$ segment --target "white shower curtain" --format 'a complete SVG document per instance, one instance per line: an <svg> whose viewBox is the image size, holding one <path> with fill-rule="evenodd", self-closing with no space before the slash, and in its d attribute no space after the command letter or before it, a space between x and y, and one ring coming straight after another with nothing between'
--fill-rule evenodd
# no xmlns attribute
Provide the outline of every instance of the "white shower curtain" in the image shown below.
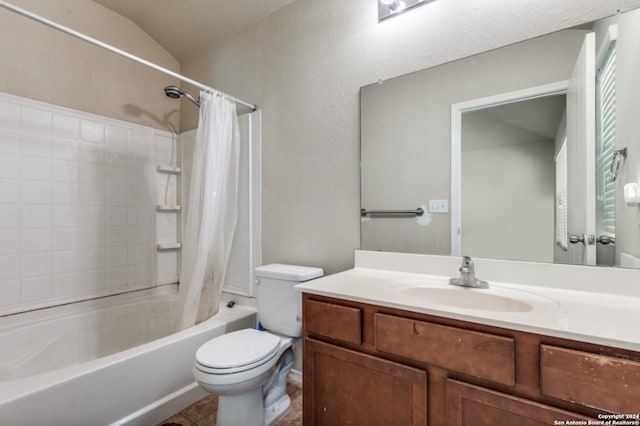
<svg viewBox="0 0 640 426"><path fill-rule="evenodd" d="M179 297L180 301L179 329L187 328L212 316L217 312L237 220L238 200L239 136L238 122L234 103L222 96L202 91L200 97L200 107L199 122L195 140L188 203L186 207L186 224L182 242L182 265L180 279Z"/></svg>

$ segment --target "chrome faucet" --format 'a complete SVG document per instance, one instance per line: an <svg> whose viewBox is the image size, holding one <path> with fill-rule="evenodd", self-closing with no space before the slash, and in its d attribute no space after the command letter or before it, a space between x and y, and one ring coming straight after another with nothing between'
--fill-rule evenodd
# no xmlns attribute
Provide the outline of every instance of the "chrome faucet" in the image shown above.
<svg viewBox="0 0 640 426"><path fill-rule="evenodd" d="M473 262L469 256L463 256L462 264L459 269L460 277L456 278L450 278L449 283L451 285L473 288L485 289L489 287L488 282L480 280L475 277L475 273L474 266Z"/></svg>

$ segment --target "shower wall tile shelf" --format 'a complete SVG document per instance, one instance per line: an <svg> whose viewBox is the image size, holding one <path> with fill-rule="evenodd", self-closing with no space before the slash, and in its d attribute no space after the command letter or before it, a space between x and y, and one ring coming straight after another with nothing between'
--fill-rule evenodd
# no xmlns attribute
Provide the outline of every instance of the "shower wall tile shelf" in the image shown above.
<svg viewBox="0 0 640 426"><path fill-rule="evenodd" d="M160 212L177 212L181 211L181 206L179 205L157 205L157 211Z"/></svg>
<svg viewBox="0 0 640 426"><path fill-rule="evenodd" d="M181 243L158 243L156 247L157 250L177 250L181 249Z"/></svg>
<svg viewBox="0 0 640 426"><path fill-rule="evenodd" d="M165 165L158 165L157 168L157 172L159 173L172 174L181 174L181 170L182 171L181 167L177 167Z"/></svg>

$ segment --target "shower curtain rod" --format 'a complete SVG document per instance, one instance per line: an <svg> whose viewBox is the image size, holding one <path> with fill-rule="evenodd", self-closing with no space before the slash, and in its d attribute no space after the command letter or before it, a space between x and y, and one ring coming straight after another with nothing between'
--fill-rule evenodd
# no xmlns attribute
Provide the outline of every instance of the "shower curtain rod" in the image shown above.
<svg viewBox="0 0 640 426"><path fill-rule="evenodd" d="M8 10L60 31L84 41L134 61L190 84L203 90L211 92L225 96L236 103L247 107L256 112L257 106L244 101L219 91L175 72L108 44L50 20L16 6L3 0L0 0L0 6Z"/></svg>

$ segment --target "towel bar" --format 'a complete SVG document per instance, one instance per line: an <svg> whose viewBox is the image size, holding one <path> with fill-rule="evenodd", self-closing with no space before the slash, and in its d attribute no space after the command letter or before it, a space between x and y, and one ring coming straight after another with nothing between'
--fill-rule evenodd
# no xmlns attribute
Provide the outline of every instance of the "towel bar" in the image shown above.
<svg viewBox="0 0 640 426"><path fill-rule="evenodd" d="M361 209L361 216L364 217L368 215L393 216L405 215L409 215L422 216L425 210L420 207L414 210L373 210Z"/></svg>

